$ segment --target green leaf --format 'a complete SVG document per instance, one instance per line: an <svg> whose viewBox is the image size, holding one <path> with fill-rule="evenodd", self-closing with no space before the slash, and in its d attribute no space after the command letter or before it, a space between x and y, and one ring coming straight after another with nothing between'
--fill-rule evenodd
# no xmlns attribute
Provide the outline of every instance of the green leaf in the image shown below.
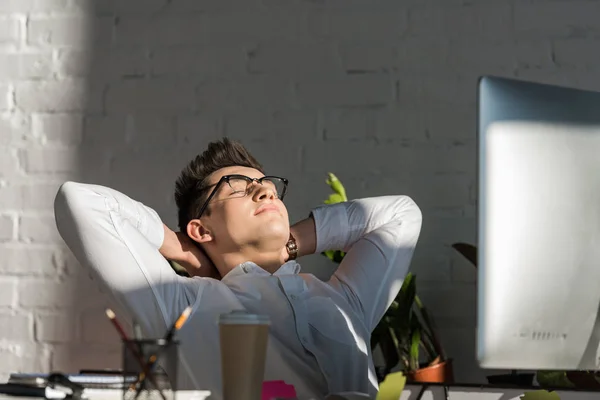
<svg viewBox="0 0 600 400"><path fill-rule="evenodd" d="M328 250L321 253L321 254L325 256L335 263L341 263L345 255L345 253L341 251L337 250Z"/></svg>
<svg viewBox="0 0 600 400"><path fill-rule="evenodd" d="M416 371L419 367L419 346L421 342L421 333L419 328L415 328L412 333L411 339L410 350L410 366L411 370Z"/></svg>
<svg viewBox="0 0 600 400"><path fill-rule="evenodd" d="M560 400L560 396L555 392L549 392L546 390L535 390L537 391L533 391L524 393L525 394L519 398L522 400Z"/></svg>
<svg viewBox="0 0 600 400"><path fill-rule="evenodd" d="M323 202L326 204L334 204L342 202L347 201L346 193L344 188L341 182L333 173L328 173L329 178L325 181L331 188L334 192ZM345 255L344 251L336 250L328 250L321 253L335 263L341 263Z"/></svg>
<svg viewBox="0 0 600 400"><path fill-rule="evenodd" d="M322 255L326 256L328 258L333 261L335 253L335 251L333 250L328 250L323 252L322 251Z"/></svg>
<svg viewBox="0 0 600 400"><path fill-rule="evenodd" d="M405 277L401 288L396 298L399 306L398 314L402 316L406 321L408 321L413 305L414 300L416 295L416 276L409 272Z"/></svg>
<svg viewBox="0 0 600 400"><path fill-rule="evenodd" d="M434 350L442 359L446 359L446 356L441 345L441 342L437 334L437 330L433 318L429 314L427 310L424 306L418 295L415 295L415 303L419 312L424 323L424 329L430 339L433 346Z"/></svg>
<svg viewBox="0 0 600 400"><path fill-rule="evenodd" d="M345 257L345 253L341 251L338 250L334 252L333 259L334 262L340 264L344 257Z"/></svg>
<svg viewBox="0 0 600 400"><path fill-rule="evenodd" d="M421 338L421 344L420 342L421 347L427 354L427 360L434 360L436 357L432 347L424 337ZM430 362L432 361L428 361L428 363Z"/></svg>
<svg viewBox="0 0 600 400"><path fill-rule="evenodd" d="M537 370L536 373L536 379L541 387L545 387L564 388L571 388L575 387L572 382L568 379L566 371L546 370Z"/></svg>
<svg viewBox="0 0 600 400"><path fill-rule="evenodd" d="M380 387L375 400L396 400L402 397L402 393L404 389L406 382L406 376L401 372L398 372L387 375L384 380L380 385Z"/></svg>
<svg viewBox="0 0 600 400"><path fill-rule="evenodd" d="M345 189L341 182L332 172L328 173L329 178L325 181L337 195L338 194L342 200L343 201L347 201L347 197L346 194Z"/></svg>
<svg viewBox="0 0 600 400"><path fill-rule="evenodd" d="M326 204L334 204L339 203L344 201L343 197L339 194L335 193L332 194L331 193L328 199L323 202Z"/></svg>
<svg viewBox="0 0 600 400"><path fill-rule="evenodd" d="M175 272L179 275L185 276L188 277L190 276L186 269L181 265L178 263L174 261L168 260L169 263Z"/></svg>

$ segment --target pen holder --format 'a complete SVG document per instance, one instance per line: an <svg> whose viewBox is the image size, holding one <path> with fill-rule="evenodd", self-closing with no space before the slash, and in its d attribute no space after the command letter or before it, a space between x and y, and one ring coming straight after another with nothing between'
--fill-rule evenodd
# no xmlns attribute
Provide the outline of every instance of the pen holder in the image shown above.
<svg viewBox="0 0 600 400"><path fill-rule="evenodd" d="M167 341L163 339L141 339L139 340L123 340L122 345L122 357L124 380L125 384L123 392L123 400L173 400L177 389L178 341Z"/></svg>

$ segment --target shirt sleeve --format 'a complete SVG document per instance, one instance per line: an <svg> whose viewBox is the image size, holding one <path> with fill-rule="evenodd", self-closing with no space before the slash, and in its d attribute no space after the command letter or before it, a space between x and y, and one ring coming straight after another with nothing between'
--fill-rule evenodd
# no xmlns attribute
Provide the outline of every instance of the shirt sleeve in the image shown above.
<svg viewBox="0 0 600 400"><path fill-rule="evenodd" d="M408 271L421 229L422 216L419 207L409 196L383 196L361 199L318 207L312 211L316 227L317 253L327 250L343 250L347 253L328 283L344 295L357 310L362 313L367 328L372 332L399 291L404 278Z"/></svg>
<svg viewBox="0 0 600 400"><path fill-rule="evenodd" d="M195 291L189 286L192 282L197 286L200 281L187 279L178 276L158 250L163 243L164 229L161 220L155 211L117 191L103 186L70 182L66 182L60 187L54 202L55 219L59 233L79 262L91 272L92 277L100 280L125 312L138 321L147 334L160 336L164 335L166 328L171 326L182 311L192 300L190 295Z"/></svg>

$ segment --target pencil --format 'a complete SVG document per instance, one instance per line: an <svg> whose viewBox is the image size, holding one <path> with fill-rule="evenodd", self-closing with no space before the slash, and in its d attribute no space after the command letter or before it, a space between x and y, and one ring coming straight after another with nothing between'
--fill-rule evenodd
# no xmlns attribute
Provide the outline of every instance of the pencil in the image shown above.
<svg viewBox="0 0 600 400"><path fill-rule="evenodd" d="M122 340L127 341L129 340L125 331L121 325L118 321L117 321L115 312L109 308L106 309L106 314L110 320L111 322L118 332Z"/></svg>
<svg viewBox="0 0 600 400"><path fill-rule="evenodd" d="M173 326L169 331L165 337L165 341L169 342L171 341L175 333L182 328L182 327L187 321L190 315L192 310L192 306L188 306L182 313Z"/></svg>

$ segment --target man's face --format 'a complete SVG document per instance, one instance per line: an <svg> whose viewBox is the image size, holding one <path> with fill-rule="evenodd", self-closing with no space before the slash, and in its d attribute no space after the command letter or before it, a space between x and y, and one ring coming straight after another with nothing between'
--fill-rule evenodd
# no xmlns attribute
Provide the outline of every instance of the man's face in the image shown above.
<svg viewBox="0 0 600 400"><path fill-rule="evenodd" d="M205 211L201 218L202 224L209 230L212 237L212 243L218 251L225 252L238 251L242 249L251 248L261 251L275 251L284 247L289 237L289 218L287 210L282 201L278 198L275 186L271 182L265 181L261 184L256 182L250 184L247 191L243 192L243 180L234 180L231 185L226 182L221 182L215 194L210 201L208 206L209 212ZM208 195L214 188L224 175L241 175L251 178L261 178L265 175L256 169L238 166L222 168L208 177L211 188L206 194Z"/></svg>

